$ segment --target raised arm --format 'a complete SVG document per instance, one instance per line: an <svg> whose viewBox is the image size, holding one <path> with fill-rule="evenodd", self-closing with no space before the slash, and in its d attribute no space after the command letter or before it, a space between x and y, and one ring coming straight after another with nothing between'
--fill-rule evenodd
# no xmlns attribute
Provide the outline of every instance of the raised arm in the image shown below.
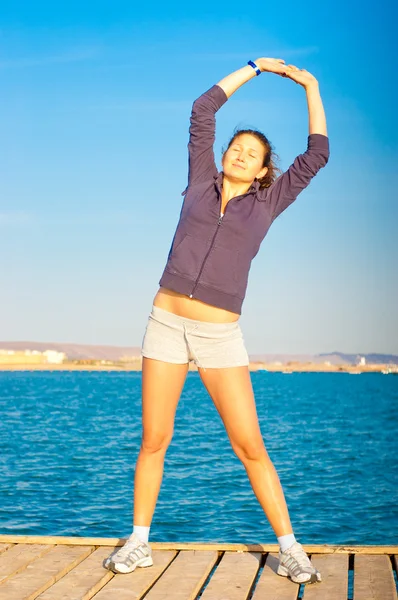
<svg viewBox="0 0 398 600"><path fill-rule="evenodd" d="M215 138L215 114L219 109L236 90L250 79L257 75L252 66L246 65L222 79L219 83L213 86L198 98L193 104L190 121L188 151L189 155L189 163L188 186L209 179L217 174L213 149ZM263 58L260 69L282 74L288 71L282 59Z"/></svg>
<svg viewBox="0 0 398 600"><path fill-rule="evenodd" d="M260 201L267 201L271 207L272 218L274 219L290 205L297 197L300 192L308 186L311 180L321 168L327 164L329 157L329 141L327 134L326 118L317 80L307 71L290 65L289 71L284 75L304 87L307 101L309 126L307 149L303 154L298 155L291 166L267 189L261 190L258 195Z"/></svg>
<svg viewBox="0 0 398 600"><path fill-rule="evenodd" d="M189 161L188 186L208 179L217 174L217 168L215 162L213 148L215 137L215 114L220 107L227 101L227 97L224 91L216 85L214 85L197 99L193 104L190 120L189 137L188 147Z"/></svg>
<svg viewBox="0 0 398 600"><path fill-rule="evenodd" d="M249 80L257 76L256 72L251 65L246 65L222 79L217 85L223 89L228 98L240 87ZM264 58L258 58L255 62L262 72L266 71L275 73L286 77L290 70L290 66L286 66L284 59Z"/></svg>

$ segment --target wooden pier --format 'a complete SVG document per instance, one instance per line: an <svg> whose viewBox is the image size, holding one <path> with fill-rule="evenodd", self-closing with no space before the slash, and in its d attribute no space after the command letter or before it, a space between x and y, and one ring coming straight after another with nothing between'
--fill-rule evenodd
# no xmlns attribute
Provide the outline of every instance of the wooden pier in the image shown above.
<svg viewBox="0 0 398 600"><path fill-rule="evenodd" d="M278 562L278 546L274 544L246 545L242 544L182 543L162 543L150 542L153 552L154 566L145 568L137 568L132 574L116 575L102 567L103 560L118 546L123 545L125 540L114 538L100 538L0 535L0 600L91 600L140 600L284 600L397 600L396 574L398 567L398 546L368 546L302 545L322 576L322 582L305 586L296 584L276 574Z"/></svg>

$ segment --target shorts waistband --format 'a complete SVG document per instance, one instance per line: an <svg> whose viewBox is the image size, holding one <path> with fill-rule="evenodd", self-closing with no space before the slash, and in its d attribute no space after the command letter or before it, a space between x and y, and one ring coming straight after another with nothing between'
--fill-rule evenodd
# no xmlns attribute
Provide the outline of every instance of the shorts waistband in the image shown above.
<svg viewBox="0 0 398 600"><path fill-rule="evenodd" d="M193 326L195 325L200 326L201 332L208 331L227 332L239 328L239 319L233 322L224 323L204 321L183 317L154 305L152 307L152 314L154 317L167 324L174 325L178 324L182 326L185 323Z"/></svg>

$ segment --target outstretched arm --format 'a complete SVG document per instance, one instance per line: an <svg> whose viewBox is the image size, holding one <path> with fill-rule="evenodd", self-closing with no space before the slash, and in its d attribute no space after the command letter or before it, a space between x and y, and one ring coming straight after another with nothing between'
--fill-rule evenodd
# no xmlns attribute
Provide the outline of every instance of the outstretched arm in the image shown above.
<svg viewBox="0 0 398 600"><path fill-rule="evenodd" d="M220 87L214 85L204 93L193 103L190 121L188 149L189 164L188 179L188 187L195 184L208 180L217 175L217 168L215 162L213 148L215 137L215 114L219 109L227 100L225 93ZM187 190L182 193L185 194Z"/></svg>
<svg viewBox="0 0 398 600"><path fill-rule="evenodd" d="M307 150L302 154L298 155L291 166L267 189L259 191L259 199L268 202L271 208L273 220L290 205L297 197L300 192L308 186L311 180L321 168L325 166L329 158L329 141L327 134L326 118L320 93L318 82L312 74L305 70L289 64L289 70L284 75L304 87L307 100L309 124L309 132Z"/></svg>
<svg viewBox="0 0 398 600"><path fill-rule="evenodd" d="M217 85L223 89L228 98L240 87L245 83L257 75L254 69L249 65L247 65L236 71L219 81ZM285 76L290 70L289 66L286 66L284 59L264 58L259 58L254 61L263 73L265 71Z"/></svg>
<svg viewBox="0 0 398 600"><path fill-rule="evenodd" d="M322 101L320 94L318 82L314 76L305 69L299 69L293 65L289 65L290 68L287 72L285 76L289 78L304 87L306 94L309 119L309 134L317 133L327 136L326 118Z"/></svg>
<svg viewBox="0 0 398 600"><path fill-rule="evenodd" d="M215 163L213 149L215 138L215 114L218 110L236 90L250 79L256 76L255 70L251 66L247 65L220 80L218 84L214 85L197 99L193 104L190 121L188 150L189 154L189 165L188 186L210 179L218 173ZM285 66L283 59L263 58L256 61L261 70L272 72L282 75L289 71L289 67Z"/></svg>
<svg viewBox="0 0 398 600"><path fill-rule="evenodd" d="M305 88L309 115L309 134L316 133L327 135L326 122L325 114L319 90L319 84L315 77L305 69L299 69L293 65L285 65L285 61L281 59L265 58L258 58L255 62L262 72L271 72L291 79ZM248 65L222 79L217 85L222 88L228 98L240 87L250 79L256 76L256 73L252 67Z"/></svg>

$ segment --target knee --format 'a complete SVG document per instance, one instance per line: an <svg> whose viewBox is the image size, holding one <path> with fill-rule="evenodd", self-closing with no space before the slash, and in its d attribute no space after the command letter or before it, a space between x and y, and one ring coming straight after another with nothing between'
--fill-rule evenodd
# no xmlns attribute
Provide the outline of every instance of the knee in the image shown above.
<svg viewBox="0 0 398 600"><path fill-rule="evenodd" d="M262 439L260 440L247 439L242 441L238 444L233 444L233 449L238 458L243 462L248 461L270 461L270 459L263 442Z"/></svg>
<svg viewBox="0 0 398 600"><path fill-rule="evenodd" d="M169 434L162 432L151 432L151 433L143 435L141 445L141 452L148 454L165 453L167 449L170 444L173 433Z"/></svg>

